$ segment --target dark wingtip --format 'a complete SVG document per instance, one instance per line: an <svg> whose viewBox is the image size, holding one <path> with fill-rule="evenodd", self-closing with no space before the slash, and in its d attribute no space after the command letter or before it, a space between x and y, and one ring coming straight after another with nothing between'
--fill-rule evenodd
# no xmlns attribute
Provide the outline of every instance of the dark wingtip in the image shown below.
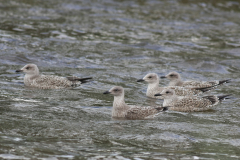
<svg viewBox="0 0 240 160"><path fill-rule="evenodd" d="M86 80L89 79L93 79L93 77L88 77L84 78L81 78Z"/></svg>
<svg viewBox="0 0 240 160"><path fill-rule="evenodd" d="M87 81L94 78L91 77L88 77L86 78L82 78L78 81L81 81L81 83L86 83L91 81Z"/></svg>
<svg viewBox="0 0 240 160"><path fill-rule="evenodd" d="M231 99L228 97L232 95L230 94L226 95L217 96L220 102L221 101L222 101L226 99Z"/></svg>
<svg viewBox="0 0 240 160"><path fill-rule="evenodd" d="M94 79L91 77L87 77L85 78L80 78L79 81L85 81L90 79Z"/></svg>
<svg viewBox="0 0 240 160"><path fill-rule="evenodd" d="M160 78L168 78L165 76L160 76Z"/></svg>
<svg viewBox="0 0 240 160"><path fill-rule="evenodd" d="M137 82L143 82L145 80L143 79L138 79Z"/></svg>
<svg viewBox="0 0 240 160"><path fill-rule="evenodd" d="M231 79L225 79L227 80L223 80L219 81L219 85L226 83L230 83L231 81Z"/></svg>
<svg viewBox="0 0 240 160"><path fill-rule="evenodd" d="M73 76L68 76L70 77L65 77L70 81L80 81L81 83L85 83L90 82L88 80L92 79L92 77L80 78Z"/></svg>
<svg viewBox="0 0 240 160"><path fill-rule="evenodd" d="M208 87L200 88L195 88L193 89L199 90L203 92L206 92L211 90L215 88L217 86L212 86Z"/></svg>
<svg viewBox="0 0 240 160"><path fill-rule="evenodd" d="M162 96L162 94L158 93L153 96Z"/></svg>
<svg viewBox="0 0 240 160"><path fill-rule="evenodd" d="M104 94L110 94L110 92L109 91L105 91L105 92L102 93Z"/></svg>

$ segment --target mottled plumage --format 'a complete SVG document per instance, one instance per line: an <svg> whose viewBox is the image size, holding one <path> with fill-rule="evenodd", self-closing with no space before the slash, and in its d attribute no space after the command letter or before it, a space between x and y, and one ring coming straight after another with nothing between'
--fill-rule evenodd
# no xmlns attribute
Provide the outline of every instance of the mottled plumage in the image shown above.
<svg viewBox="0 0 240 160"><path fill-rule="evenodd" d="M169 89L165 89L159 94L155 94L155 96L162 96L164 99L163 106L172 106L168 108L170 109L168 110L180 111L184 112L203 111L207 110L212 107L216 105L230 95L214 96L216 95L202 97L192 96L184 96L186 97L181 96L177 96L174 91L174 90Z"/></svg>
<svg viewBox="0 0 240 160"><path fill-rule="evenodd" d="M115 118L134 119L144 119L153 118L159 113L163 111L167 110L167 107L158 106L154 107L149 106L145 107L138 106L132 105L127 105L124 100L124 90L123 88L119 86L115 86L108 91L104 92L104 94L110 94L114 95L114 99L112 113L112 117Z"/></svg>
<svg viewBox="0 0 240 160"><path fill-rule="evenodd" d="M210 81L182 81L181 78L180 74L176 72L171 72L165 76L160 77L163 78L168 78L170 81L169 86L173 86L190 87L199 88L206 87L210 87L214 86L215 87L221 85L225 83L229 83L230 81L230 79L222 80L218 81L220 80Z"/></svg>
<svg viewBox="0 0 240 160"><path fill-rule="evenodd" d="M21 69L20 70L16 70L16 72L23 72L27 75L24 76L24 83L26 86L44 89L55 89L68 88L76 86L82 84L80 83L85 83L88 79L92 79L91 77L87 78L81 78L83 79L74 76L66 77L62 77L50 75L40 75L39 72L37 65L33 64L27 64Z"/></svg>
<svg viewBox="0 0 240 160"><path fill-rule="evenodd" d="M159 82L160 80L158 75L154 73L148 73L143 79L139 79L138 82L146 81L148 84L148 86L146 94L148 97L162 99L162 98L160 95L159 97L153 96L156 94L161 92L165 89L171 89L175 91L176 95L181 96L198 95L204 92L208 91L212 89L212 87L198 88L191 88L175 86L163 87L159 87Z"/></svg>

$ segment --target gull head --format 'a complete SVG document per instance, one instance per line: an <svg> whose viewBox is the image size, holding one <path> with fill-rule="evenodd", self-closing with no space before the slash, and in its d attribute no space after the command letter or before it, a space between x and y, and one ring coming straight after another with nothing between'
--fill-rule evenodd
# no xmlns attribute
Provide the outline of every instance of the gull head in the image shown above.
<svg viewBox="0 0 240 160"><path fill-rule="evenodd" d="M175 72L171 72L165 76L161 76L161 78L168 78L170 80L176 80L181 79L181 77L179 73Z"/></svg>
<svg viewBox="0 0 240 160"><path fill-rule="evenodd" d="M123 87L119 86L114 86L116 87L112 87L109 91L106 91L102 94L112 94L114 96L120 96L124 95L124 91Z"/></svg>
<svg viewBox="0 0 240 160"><path fill-rule="evenodd" d="M39 70L37 66L38 65L32 64L28 64L26 65L22 68L20 70L16 70L16 72L23 72L29 75L38 75L39 74Z"/></svg>
<svg viewBox="0 0 240 160"><path fill-rule="evenodd" d="M137 80L137 82L147 81L145 82L149 83L159 83L159 78L157 74L155 73L149 73L142 79Z"/></svg>
<svg viewBox="0 0 240 160"><path fill-rule="evenodd" d="M160 93L153 95L156 96L161 96L165 99L170 98L175 95L175 91L171 89L165 89Z"/></svg>

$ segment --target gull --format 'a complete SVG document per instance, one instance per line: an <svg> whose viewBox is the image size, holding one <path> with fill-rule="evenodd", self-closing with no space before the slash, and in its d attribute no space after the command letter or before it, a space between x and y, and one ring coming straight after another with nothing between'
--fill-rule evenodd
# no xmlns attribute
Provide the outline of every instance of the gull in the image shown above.
<svg viewBox="0 0 240 160"><path fill-rule="evenodd" d="M154 95L157 96L162 96L164 99L163 106L172 106L168 109L171 110L185 112L204 111L209 109L225 99L230 99L227 97L231 95L223 95L219 96L213 95L201 97L193 96L178 96L176 95L174 90L169 89L165 89L160 93Z"/></svg>
<svg viewBox="0 0 240 160"><path fill-rule="evenodd" d="M142 82L144 81L148 83L148 86L146 94L147 97L162 99L162 97L158 97L154 96L156 94L162 92L162 90L167 89L171 89L175 90L176 95L181 96L198 95L202 93L210 90L214 88L213 87L209 87L195 88L186 88L177 86L159 87L159 80L160 82L159 76L155 73L149 73L143 78L136 81L138 82Z"/></svg>
<svg viewBox="0 0 240 160"><path fill-rule="evenodd" d="M16 70L16 72L21 72L25 73L24 79L24 83L26 86L38 88L43 89L57 89L74 87L83 83L84 83L88 82L86 81L93 78L90 77L86 78L79 78L74 76L66 77L62 77L50 75L41 75L37 66L38 65L32 64L28 64L19 70Z"/></svg>
<svg viewBox="0 0 240 160"><path fill-rule="evenodd" d="M166 110L167 110L167 107L157 106L154 107L150 106L143 107L141 106L132 105L128 105L125 103L124 96L124 91L123 87L119 86L114 86L116 87L112 87L109 91L107 91L102 94L112 94L114 97L112 112L112 117L114 118L133 119L145 119L154 118L157 114Z"/></svg>
<svg viewBox="0 0 240 160"><path fill-rule="evenodd" d="M161 78L166 78L170 80L169 86L174 86L191 87L195 87L199 88L203 87L207 87L216 86L214 87L221 85L225 83L228 83L232 80L230 79L223 80L207 81L182 81L181 78L180 74L176 72L171 72L165 76L161 76Z"/></svg>

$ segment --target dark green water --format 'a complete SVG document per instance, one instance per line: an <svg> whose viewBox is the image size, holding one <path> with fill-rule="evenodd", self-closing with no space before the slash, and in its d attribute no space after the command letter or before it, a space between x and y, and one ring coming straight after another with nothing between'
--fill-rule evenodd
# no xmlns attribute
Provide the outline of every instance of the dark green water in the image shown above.
<svg viewBox="0 0 240 160"><path fill-rule="evenodd" d="M0 159L45 159L49 160L62 159L132 159L136 160L157 159L240 159L240 121L239 117L240 109L239 92L240 72L240 1L214 1L166 0L162 1L152 0L147 1L141 0L130 1L118 0L94 0L90 1L70 0L49 1L45 0L0 0L0 80ZM232 79L232 83L223 86L208 94L233 94L232 98L206 112L192 113L183 113L169 111L152 120L119 121L111 119L111 110L113 97L101 94L115 85L123 86L126 91L126 103L131 104L149 105L155 102L145 97L146 85L135 81L151 71L163 75L171 71L179 71L184 79L214 80L219 79ZM94 76L94 81L71 90L48 90L30 89L23 86L23 74L16 74L15 71L28 63L36 63L42 73L63 76L75 75L81 77ZM168 81L164 80L160 85L167 85ZM163 103L159 99L158 104Z"/></svg>

